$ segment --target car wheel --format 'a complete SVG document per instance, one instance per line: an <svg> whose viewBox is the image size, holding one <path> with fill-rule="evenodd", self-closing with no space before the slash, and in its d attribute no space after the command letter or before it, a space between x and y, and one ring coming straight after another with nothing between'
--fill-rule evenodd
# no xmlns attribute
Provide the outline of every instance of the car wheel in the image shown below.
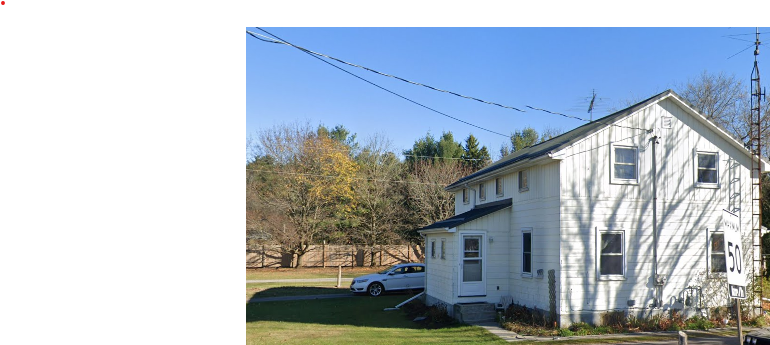
<svg viewBox="0 0 770 345"><path fill-rule="evenodd" d="M378 282L373 282L375 283L370 284L367 290L370 295L374 297L376 297L380 295L384 292L384 288L382 284Z"/></svg>

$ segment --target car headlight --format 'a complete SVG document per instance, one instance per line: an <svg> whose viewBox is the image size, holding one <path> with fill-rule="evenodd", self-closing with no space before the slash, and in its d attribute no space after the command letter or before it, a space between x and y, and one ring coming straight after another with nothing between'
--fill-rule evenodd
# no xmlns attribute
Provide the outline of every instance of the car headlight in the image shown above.
<svg viewBox="0 0 770 345"><path fill-rule="evenodd" d="M354 280L354 282L355 284L360 283L364 283L368 281L370 279L358 279Z"/></svg>

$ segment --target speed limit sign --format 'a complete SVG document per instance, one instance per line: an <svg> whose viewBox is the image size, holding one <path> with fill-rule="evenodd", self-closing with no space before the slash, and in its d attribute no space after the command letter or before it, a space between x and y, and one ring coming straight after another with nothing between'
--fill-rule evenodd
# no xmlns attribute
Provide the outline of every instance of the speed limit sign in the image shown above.
<svg viewBox="0 0 770 345"><path fill-rule="evenodd" d="M739 216L726 210L723 210L721 228L724 234L724 249L726 264L726 270L728 286L728 294L730 298L746 299L746 284L745 280L746 270L745 263L743 260L743 255L745 251L741 241Z"/></svg>

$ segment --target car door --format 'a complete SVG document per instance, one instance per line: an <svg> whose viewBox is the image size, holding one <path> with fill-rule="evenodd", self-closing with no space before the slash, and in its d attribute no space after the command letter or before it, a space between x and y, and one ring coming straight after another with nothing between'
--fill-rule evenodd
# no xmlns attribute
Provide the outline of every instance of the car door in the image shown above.
<svg viewBox="0 0 770 345"><path fill-rule="evenodd" d="M425 271L423 266L418 265L414 265L407 268L405 275L406 277L406 284L405 288L424 288Z"/></svg>
<svg viewBox="0 0 770 345"><path fill-rule="evenodd" d="M383 284L386 290L399 290L404 289L407 283L406 279L407 277L405 273L407 268L403 267L399 267L389 273L387 277L383 280Z"/></svg>

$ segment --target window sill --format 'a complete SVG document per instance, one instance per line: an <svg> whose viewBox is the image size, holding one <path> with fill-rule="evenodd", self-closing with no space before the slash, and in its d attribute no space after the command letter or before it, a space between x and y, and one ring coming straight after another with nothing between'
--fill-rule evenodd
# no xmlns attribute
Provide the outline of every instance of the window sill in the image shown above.
<svg viewBox="0 0 770 345"><path fill-rule="evenodd" d="M717 184L707 183L698 183L696 182L695 186L696 188L711 189L718 189L720 188L720 184L716 183Z"/></svg>
<svg viewBox="0 0 770 345"><path fill-rule="evenodd" d="M529 191L529 188L522 188L524 189L519 189L519 193L521 193Z"/></svg>
<svg viewBox="0 0 770 345"><path fill-rule="evenodd" d="M618 179L614 179L609 183L617 185L639 185L638 180L626 180Z"/></svg>
<svg viewBox="0 0 770 345"><path fill-rule="evenodd" d="M607 275L603 276L599 276L598 280L601 281L625 281L626 279L626 277L621 275Z"/></svg>
<svg viewBox="0 0 770 345"><path fill-rule="evenodd" d="M533 278L533 277L532 273L522 273L521 276L523 278L531 278L529 279Z"/></svg>
<svg viewBox="0 0 770 345"><path fill-rule="evenodd" d="M726 279L726 272L710 272L708 275L708 279Z"/></svg>

